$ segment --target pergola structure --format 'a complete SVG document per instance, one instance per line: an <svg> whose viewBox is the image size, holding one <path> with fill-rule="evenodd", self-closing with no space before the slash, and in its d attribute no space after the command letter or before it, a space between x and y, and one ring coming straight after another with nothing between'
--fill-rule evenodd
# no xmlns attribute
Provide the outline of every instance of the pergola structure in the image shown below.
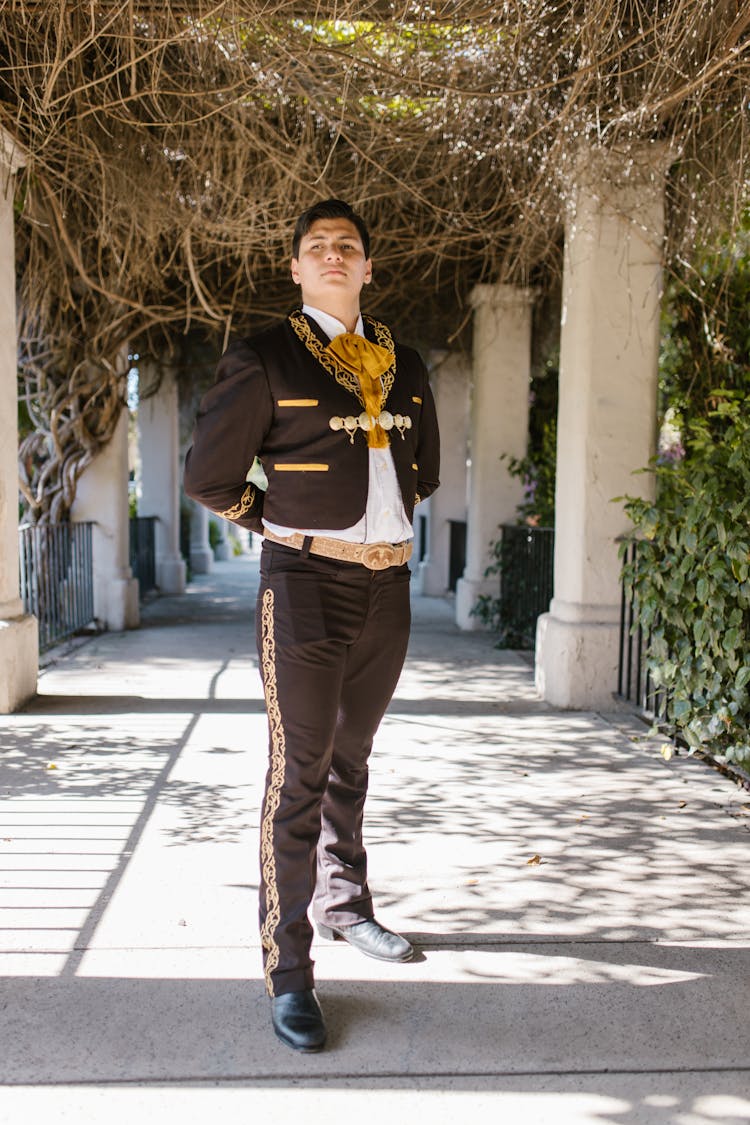
<svg viewBox="0 0 750 1125"><path fill-rule="evenodd" d="M295 214L315 198L341 195L363 209L375 232L376 283L369 308L438 360L434 378L446 437L447 487L432 506L425 589L441 587L443 526L460 500L467 376L471 391L467 566L456 597L459 624L471 628L470 607L483 588L488 542L518 503L518 484L501 468L499 454L525 452L533 301L563 272L555 598L540 627L536 664L544 696L567 706L600 706L609 697L617 575L614 539L626 526L611 497L639 487L629 474L646 462L655 442L659 299L663 269L677 256L688 257L699 237L732 224L745 180L750 14L741 0L577 0L456 1L431 5L344 2L312 10L296 2L54 2L11 0L0 6L0 111L4 193L0 255L3 312L1 528L0 657L5 711L33 691L36 663L32 625L20 612L16 582L16 370L24 435L20 448L21 492L27 517L41 522L95 515L101 530L99 616L115 628L134 622L137 612L126 550L124 379L128 352L139 351L153 394L143 419L144 485L161 517L162 588L179 588L182 579L176 542L179 356L195 331L214 341L217 354L232 331L258 328L294 303L287 275L288 241Z"/></svg>

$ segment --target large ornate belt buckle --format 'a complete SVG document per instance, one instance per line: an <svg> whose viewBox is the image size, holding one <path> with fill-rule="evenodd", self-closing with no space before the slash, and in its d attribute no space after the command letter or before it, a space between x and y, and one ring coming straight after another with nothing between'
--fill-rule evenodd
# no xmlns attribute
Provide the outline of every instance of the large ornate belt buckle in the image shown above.
<svg viewBox="0 0 750 1125"><path fill-rule="evenodd" d="M362 564L368 568L375 571L383 570L393 565L395 557L395 550L391 545L378 543L366 545L362 553L361 560Z"/></svg>

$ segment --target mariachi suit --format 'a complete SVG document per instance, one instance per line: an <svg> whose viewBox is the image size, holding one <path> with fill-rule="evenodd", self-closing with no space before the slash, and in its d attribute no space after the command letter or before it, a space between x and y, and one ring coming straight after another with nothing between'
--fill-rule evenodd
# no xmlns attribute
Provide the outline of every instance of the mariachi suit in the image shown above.
<svg viewBox="0 0 750 1125"><path fill-rule="evenodd" d="M380 570L310 554L308 538L301 550L265 541L256 619L257 642L269 721L269 763L261 822L260 921L267 989L272 996L313 988L309 904L317 921L344 927L373 916L362 836L362 815L367 787L367 762L375 732L394 690L403 663L409 631L408 569L405 564ZM356 423L364 404L358 381L327 349L328 340L313 319L297 311L275 328L232 345L219 362L216 385L202 399L185 471L186 493L238 525L262 532L261 516L283 528L350 529L365 513L369 482L369 451L365 433ZM438 435L434 404L423 363L413 350L395 344L386 326L366 316L365 336L393 354L382 379L384 408L391 423L390 446L406 517L412 521L414 505L438 486ZM269 481L265 493L245 479L257 456Z"/></svg>

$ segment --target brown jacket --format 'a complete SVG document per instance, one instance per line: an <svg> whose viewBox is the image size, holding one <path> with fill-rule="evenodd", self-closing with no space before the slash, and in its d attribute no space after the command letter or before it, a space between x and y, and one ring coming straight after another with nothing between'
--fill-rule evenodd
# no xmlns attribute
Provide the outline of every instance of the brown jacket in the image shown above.
<svg viewBox="0 0 750 1125"><path fill-rule="evenodd" d="M218 365L216 383L202 399L185 465L185 493L218 514L252 530L262 531L261 514L274 523L290 527L343 529L354 525L365 513L369 475L368 445L363 430L332 429L331 420L356 417L364 410L357 381L325 350L328 340L312 319L297 311L269 331L231 344ZM412 521L415 502L428 496L439 486L439 439L435 407L424 365L415 351L394 343L386 325L365 316L365 335L394 353L394 361L384 375L384 409L411 422L389 430L390 446L407 516ZM269 479L267 493L246 482L246 476L257 455Z"/></svg>

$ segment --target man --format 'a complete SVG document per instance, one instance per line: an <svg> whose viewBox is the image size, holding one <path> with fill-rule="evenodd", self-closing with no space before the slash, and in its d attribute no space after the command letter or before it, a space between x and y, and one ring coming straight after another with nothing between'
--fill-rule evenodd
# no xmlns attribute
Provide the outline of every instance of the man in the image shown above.
<svg viewBox="0 0 750 1125"><path fill-rule="evenodd" d="M270 330L232 345L219 363L216 383L201 403L185 473L185 492L217 513L264 535L255 628L269 723L270 758L261 821L260 923L266 981L276 1036L302 1052L322 1049L326 1030L314 990L309 907L322 937L345 939L368 956L402 962L414 955L409 942L375 922L361 834L371 743L400 676L409 633L409 569L414 504L438 487L438 434L434 405L424 366L416 352L394 343L387 326L360 313L360 292L372 279L368 231L361 217L341 200L326 200L300 215L293 238L292 279L301 287L302 307Z"/></svg>

